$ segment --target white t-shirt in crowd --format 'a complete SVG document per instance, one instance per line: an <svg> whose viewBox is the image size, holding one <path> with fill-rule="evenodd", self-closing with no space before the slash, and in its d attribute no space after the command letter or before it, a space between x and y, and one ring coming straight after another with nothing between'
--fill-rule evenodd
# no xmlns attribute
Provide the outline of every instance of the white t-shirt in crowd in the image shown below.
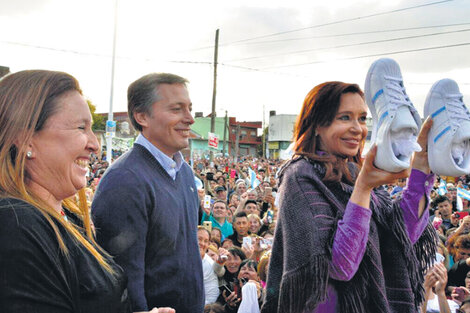
<svg viewBox="0 0 470 313"><path fill-rule="evenodd" d="M203 272L203 278L205 293L205 304L210 304L216 302L219 295L218 280L217 276L214 271L213 267L214 261L206 253L202 260Z"/></svg>
<svg viewBox="0 0 470 313"><path fill-rule="evenodd" d="M426 312L429 313L438 313L440 312L439 307L438 298L435 294L434 297L435 298L428 300L426 308ZM447 301L449 305L450 311L453 313L455 313L459 306L455 301L451 300L448 299Z"/></svg>

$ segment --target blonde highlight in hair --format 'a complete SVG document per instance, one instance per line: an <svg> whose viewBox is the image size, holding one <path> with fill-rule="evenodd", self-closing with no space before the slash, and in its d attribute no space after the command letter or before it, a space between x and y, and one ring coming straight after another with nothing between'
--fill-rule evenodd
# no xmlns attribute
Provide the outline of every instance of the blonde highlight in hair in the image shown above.
<svg viewBox="0 0 470 313"><path fill-rule="evenodd" d="M0 124L2 128L0 132L0 197L5 198L9 197L22 200L30 204L40 212L51 226L56 236L61 251L68 256L68 250L58 228L57 224L61 224L77 243L83 245L95 258L104 269L114 275L113 269L102 255L107 255L95 242L90 222L90 218L87 203L80 201L80 208L69 199L63 200L63 205L83 221L84 228L67 221L53 208L33 192L28 185L29 176L25 166L28 147L36 131L41 130L48 118L54 114L58 108L57 100L67 92L76 91L83 94L76 79L70 75L62 72L39 70L27 70L8 75L0 80Z"/></svg>

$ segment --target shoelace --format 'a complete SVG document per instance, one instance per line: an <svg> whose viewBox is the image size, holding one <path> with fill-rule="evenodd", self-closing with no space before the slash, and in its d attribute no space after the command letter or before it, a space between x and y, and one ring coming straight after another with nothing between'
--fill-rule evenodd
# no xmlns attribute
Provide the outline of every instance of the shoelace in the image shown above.
<svg viewBox="0 0 470 313"><path fill-rule="evenodd" d="M447 100L446 104L447 104L446 108L449 112L450 122L454 128L459 127L461 120L466 120L470 121L470 113L468 109L463 102L463 95L459 93L460 94L450 94L446 96Z"/></svg>
<svg viewBox="0 0 470 313"><path fill-rule="evenodd" d="M401 78L390 76L385 76L383 77L389 81L386 85L387 94L391 97L390 103L394 105L396 109L400 106L406 106L413 107L413 106L407 94Z"/></svg>

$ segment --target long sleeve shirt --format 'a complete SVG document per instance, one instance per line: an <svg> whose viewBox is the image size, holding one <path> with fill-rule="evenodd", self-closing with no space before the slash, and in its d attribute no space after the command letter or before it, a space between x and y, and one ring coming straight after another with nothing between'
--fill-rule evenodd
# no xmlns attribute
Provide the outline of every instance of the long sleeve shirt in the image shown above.
<svg viewBox="0 0 470 313"><path fill-rule="evenodd" d="M355 274L361 262L366 249L369 231L369 224L372 213L370 209L364 208L350 201L349 200L343 218L338 223L337 229L332 248L332 259L330 265L330 277L336 280L350 280ZM408 236L413 244L417 241L427 225L429 218L429 210L425 209L423 214L419 217L418 209L420 200L425 195L428 200L434 181L434 174L427 175L419 170L413 169L410 175L407 187L403 191L400 206L403 211L403 216ZM336 298L336 293L331 286L328 291L329 301L318 306L314 313L329 312L335 312Z"/></svg>

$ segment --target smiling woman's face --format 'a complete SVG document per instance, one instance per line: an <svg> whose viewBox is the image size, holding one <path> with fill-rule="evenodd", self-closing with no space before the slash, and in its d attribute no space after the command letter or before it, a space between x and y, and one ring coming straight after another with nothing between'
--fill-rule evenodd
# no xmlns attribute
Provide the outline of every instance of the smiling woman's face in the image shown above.
<svg viewBox="0 0 470 313"><path fill-rule="evenodd" d="M73 195L80 189L86 186L86 177L90 156L92 152L96 153L98 149L98 141L91 128L92 119L87 102L77 91L71 91L57 98L57 110L45 123L42 129L34 134L30 147L32 154L31 158L27 159L26 168L30 178L28 184L44 201L57 200L62 200Z"/></svg>
<svg viewBox="0 0 470 313"><path fill-rule="evenodd" d="M367 134L366 118L367 116L367 108L362 97L356 93L346 93L341 96L339 108L330 126L318 127L317 132L320 138L320 149L335 155L343 157L352 157L356 156L363 141Z"/></svg>
<svg viewBox="0 0 470 313"><path fill-rule="evenodd" d="M242 261L240 257L237 255L233 255L232 253L228 253L228 258L225 264L226 269L231 273L234 274L238 272L240 265Z"/></svg>

